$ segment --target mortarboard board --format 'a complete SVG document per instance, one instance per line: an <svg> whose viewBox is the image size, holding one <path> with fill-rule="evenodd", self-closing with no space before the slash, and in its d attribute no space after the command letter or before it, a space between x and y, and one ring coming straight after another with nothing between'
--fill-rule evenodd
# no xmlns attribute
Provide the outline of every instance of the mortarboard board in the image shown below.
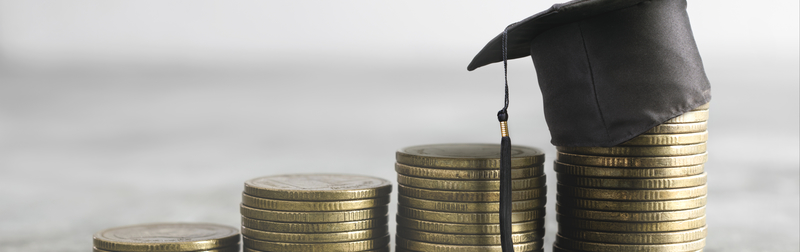
<svg viewBox="0 0 800 252"><path fill-rule="evenodd" d="M710 86L690 27L685 0L577 0L555 5L551 8L508 26L504 31L489 42L474 58L467 68L471 71L488 64L529 56L533 59L542 95L545 118L552 138L551 143L558 146L613 146L627 141L668 120L710 102ZM501 123L501 193L500 212L502 251L513 251L510 235L511 198L510 173L510 142L507 129L508 84L506 80L506 104L497 116Z"/></svg>

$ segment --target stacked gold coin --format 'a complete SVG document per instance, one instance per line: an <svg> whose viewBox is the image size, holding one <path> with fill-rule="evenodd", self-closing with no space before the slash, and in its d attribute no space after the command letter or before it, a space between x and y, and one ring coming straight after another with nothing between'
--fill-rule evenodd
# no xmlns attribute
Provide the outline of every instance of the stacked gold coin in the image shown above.
<svg viewBox="0 0 800 252"><path fill-rule="evenodd" d="M269 251L280 252L351 251L363 251L388 252L390 239L388 227L388 207L392 187L390 181L369 176L331 174L298 174L261 177L246 181L240 211L242 215L242 232L245 252Z"/></svg>
<svg viewBox="0 0 800 252"><path fill-rule="evenodd" d="M398 174L398 201L396 251L501 251L499 223L499 170L500 144L437 144L408 147L397 151L395 168ZM528 147L512 146L512 196L513 200L512 215L512 237L516 251L541 251L543 243L546 190L543 171L544 153L537 149Z"/></svg>
<svg viewBox="0 0 800 252"><path fill-rule="evenodd" d="M140 251L171 252L240 252L239 242L240 238L239 230L233 227L212 224L198 223L157 223L113 228L96 233L93 237L94 252L136 252Z"/></svg>
<svg viewBox="0 0 800 252"><path fill-rule="evenodd" d="M707 188L704 167L707 158L706 145L707 135L708 103L657 126L625 143L612 147L558 147L558 156L554 166L558 181L556 210L559 227L553 251L698 251L703 249L707 232L705 214Z"/></svg>

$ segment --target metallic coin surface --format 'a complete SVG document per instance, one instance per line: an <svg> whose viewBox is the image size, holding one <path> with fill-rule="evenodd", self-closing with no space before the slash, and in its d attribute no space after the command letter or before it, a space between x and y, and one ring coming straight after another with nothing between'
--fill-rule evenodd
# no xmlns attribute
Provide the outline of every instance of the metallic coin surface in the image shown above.
<svg viewBox="0 0 800 252"><path fill-rule="evenodd" d="M556 212L563 215L583 219L625 222L650 222L671 221L693 219L705 216L705 206L686 210L668 211L646 212L630 212L608 211L604 211L581 209L556 204Z"/></svg>
<svg viewBox="0 0 800 252"><path fill-rule="evenodd" d="M661 200L669 200L693 198L707 195L707 185L693 187L674 189L609 189L595 188L577 187L561 184L557 184L557 191L559 195L567 196L577 198L612 200L616 200L621 201L625 200L636 201Z"/></svg>
<svg viewBox="0 0 800 252"><path fill-rule="evenodd" d="M663 232L678 231L696 229L706 226L706 220L705 216L693 219L685 220L662 222L621 222L599 221L573 218L558 214L557 218L559 226L569 227L588 230L614 232Z"/></svg>
<svg viewBox="0 0 800 252"><path fill-rule="evenodd" d="M705 206L706 204L706 196L694 198L676 200L654 201L622 201L600 200L583 199L575 198L559 195L557 195L557 202L563 206L568 206L576 208L597 210L604 211L616 211L639 212L671 211L693 209Z"/></svg>
<svg viewBox="0 0 800 252"><path fill-rule="evenodd" d="M681 188L701 186L706 184L707 180L707 175L705 172L700 174L690 176L667 178L649 178L643 179L619 178L598 178L574 176L558 173L557 178L558 182L567 185L583 187L606 188L641 189L660 189Z"/></svg>
<svg viewBox="0 0 800 252"><path fill-rule="evenodd" d="M680 167L658 168L637 168L633 169L629 168L598 167L573 165L555 161L554 164L554 169L557 173L576 176L597 177L633 178L654 178L677 177L690 176L700 174L704 172L704 165L700 165Z"/></svg>
<svg viewBox="0 0 800 252"><path fill-rule="evenodd" d="M416 230L439 233L464 234L500 234L499 224L471 224L449 223L445 223L412 219L397 215L396 218L397 226L400 227ZM536 221L512 223L512 233L529 232L544 228L544 220L536 220Z"/></svg>
<svg viewBox="0 0 800 252"><path fill-rule="evenodd" d="M315 212L338 211L346 211L373 208L383 206L390 203L390 198L388 195L377 198L353 200L327 201L302 201L280 200L260 198L243 193L242 196L242 204L254 208L270 210L289 211L304 211Z"/></svg>
<svg viewBox="0 0 800 252"><path fill-rule="evenodd" d="M345 232L323 233L295 233L273 232L257 230L249 228L243 226L241 230L243 235L253 239L269 241L297 243L317 243L338 242L342 242L364 240L379 238L389 234L388 225L376 227L376 228Z"/></svg>
<svg viewBox="0 0 800 252"><path fill-rule="evenodd" d="M254 239L243 235L243 243L245 247L263 251L290 252L317 252L340 251L358 251L371 250L381 248L388 246L390 239L390 235L385 235L385 236L378 238L367 240L344 242L320 243L293 243L266 241Z"/></svg>
<svg viewBox="0 0 800 252"><path fill-rule="evenodd" d="M432 179L412 177L400 174L398 174L397 179L398 183L403 185L420 188L441 190L464 191L495 191L499 190L500 180L452 180ZM512 179L512 190L519 190L543 187L546 182L546 175L540 175L542 176L522 179Z"/></svg>
<svg viewBox="0 0 800 252"><path fill-rule="evenodd" d="M222 248L206 250L192 251L190 252L239 252L241 247L237 244L235 245ZM119 252L117 251L112 251L99 249L95 247L94 246L92 252Z"/></svg>
<svg viewBox="0 0 800 252"><path fill-rule="evenodd" d="M705 153L707 148L705 143L697 143L699 144L681 145L653 146L626 146L604 147L569 147L557 146L556 148L559 152L564 153L587 155L602 156L607 159L610 156L617 157L621 156L630 158L637 157L656 157L679 156L692 155ZM576 164L580 165L580 163L574 163L566 160L562 160L559 156L559 161L567 163Z"/></svg>
<svg viewBox="0 0 800 252"><path fill-rule="evenodd" d="M498 202L500 199L500 195L499 191L458 191L434 190L411 187L400 184L398 188L399 195L423 199L447 201L454 202ZM538 187L540 188L517 190L512 191L512 200L527 200L545 197L546 195L546 187Z"/></svg>
<svg viewBox="0 0 800 252"><path fill-rule="evenodd" d="M466 169L484 169L488 168L499 169L500 165L500 144L433 144L407 147L401 149L396 152L396 157L397 163L413 166L424 167ZM544 163L544 152L536 148L514 145L511 151L511 167L525 167L538 165Z"/></svg>
<svg viewBox="0 0 800 252"><path fill-rule="evenodd" d="M462 245L440 244L410 240L400 236L396 236L396 245L409 250L418 251L456 252L502 252L500 245L487 245L483 246L477 245ZM541 249L544 241L538 240L536 241L521 243L515 243L513 247L515 252L526 251L535 251Z"/></svg>
<svg viewBox="0 0 800 252"><path fill-rule="evenodd" d="M238 244L240 236L238 229L232 227L214 224L198 223L155 223L120 227L108 229L94 234L93 239L94 247L102 250L135 252L142 251L192 251L218 249Z"/></svg>
<svg viewBox="0 0 800 252"><path fill-rule="evenodd" d="M499 212L499 202L452 202L432 200L421 199L405 196L401 194L398 197L398 204L404 206L420 209L449 212L465 212L469 213L484 212ZM512 211L521 211L544 207L546 203L546 197L536 198L538 199L526 200L512 201ZM545 195L546 191L541 195Z"/></svg>
<svg viewBox="0 0 800 252"><path fill-rule="evenodd" d="M572 239L557 235L554 245L564 249L585 251L598 252L637 252L641 251L664 252L675 252L694 251L702 249L705 245L705 239L682 243L664 244L650 244L646 245L638 244L620 244L602 243L588 242Z"/></svg>
<svg viewBox="0 0 800 252"><path fill-rule="evenodd" d="M565 249L560 247L559 248L557 244L553 244L553 252L581 252L577 250L575 250ZM699 249L701 250L687 251L685 252L703 252L703 249Z"/></svg>
<svg viewBox="0 0 800 252"><path fill-rule="evenodd" d="M695 122L697 123L692 123L670 124L666 123L658 125L645 132L644 134L670 134L689 133L707 131L707 122Z"/></svg>
<svg viewBox="0 0 800 252"><path fill-rule="evenodd" d="M452 169L430 168L418 167L395 163L395 169L397 173L414 177L443 179L456 180L495 180L499 179L499 169ZM511 169L511 175L512 179L528 178L543 175L544 173L543 165L536 165L538 166L523 167Z"/></svg>
<svg viewBox="0 0 800 252"><path fill-rule="evenodd" d="M500 245L500 234L449 234L428 232L397 227L397 235L412 240L442 244L467 245ZM512 241L515 243L522 243L542 240L544 235L544 229L536 230L536 231L512 234Z"/></svg>
<svg viewBox="0 0 800 252"><path fill-rule="evenodd" d="M692 110L692 111L703 110L708 110L710 107L710 102L705 104L704 104L697 107L693 109Z"/></svg>
<svg viewBox="0 0 800 252"><path fill-rule="evenodd" d="M411 208L399 205L397 214L404 217L422 220L450 223L479 224L488 224L499 223L499 213L463 213L445 212L426 210ZM538 209L525 211L513 212L511 214L512 223L515 222L524 222L531 221L543 218L545 214L545 208L540 208Z"/></svg>
<svg viewBox="0 0 800 252"><path fill-rule="evenodd" d="M360 251L358 252L390 252L390 247L388 246L382 248L370 250ZM245 247L243 249L244 252L268 252Z"/></svg>
<svg viewBox="0 0 800 252"><path fill-rule="evenodd" d="M303 201L323 201L346 200L376 198L389 195L392 189L391 181L379 178L359 175L341 174L289 174L287 175L280 175L261 177L246 181L244 192L250 195L263 198Z"/></svg>
<svg viewBox="0 0 800 252"><path fill-rule="evenodd" d="M679 116L673 118L663 123L688 123L703 122L708 120L709 116L709 111L707 110L694 110L685 113Z"/></svg>
<svg viewBox="0 0 800 252"><path fill-rule="evenodd" d="M675 134L646 134L640 135L624 143L620 144L620 146L654 146L677 145L681 145L696 144L706 142L708 139L708 131L703 131L703 132Z"/></svg>
<svg viewBox="0 0 800 252"><path fill-rule="evenodd" d="M612 157L574 154L558 152L557 157L558 161L560 162L578 165L608 167L616 167L649 168L690 166L704 164L707 160L707 153L704 153L692 155L665 157Z"/></svg>
<svg viewBox="0 0 800 252"><path fill-rule="evenodd" d="M371 219L384 216L388 213L388 206L386 205L374 208L354 210L329 212L300 212L280 211L259 209L246 206L242 204L240 207L240 211L241 215L249 218L263 220L286 222L300 222L311 223L334 222L343 222L361 220Z"/></svg>
<svg viewBox="0 0 800 252"><path fill-rule="evenodd" d="M584 230L561 226L558 231L559 235L569 238L592 242L627 244L663 244L688 242L706 238L708 229L704 226L700 228L681 231L664 232L642 233L631 233L609 232L605 232Z"/></svg>
<svg viewBox="0 0 800 252"><path fill-rule="evenodd" d="M268 221L252 219L246 217L242 217L242 226L256 230L274 232L299 233L326 233L345 232L368 229L383 227L388 224L388 216L383 216L378 218L366 220L332 223L302 223L280 222Z"/></svg>

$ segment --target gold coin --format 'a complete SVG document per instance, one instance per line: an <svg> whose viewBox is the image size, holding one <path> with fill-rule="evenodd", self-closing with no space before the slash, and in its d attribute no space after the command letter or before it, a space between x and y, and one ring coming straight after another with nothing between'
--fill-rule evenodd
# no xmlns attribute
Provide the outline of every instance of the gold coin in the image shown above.
<svg viewBox="0 0 800 252"><path fill-rule="evenodd" d="M261 198L256 197L242 193L242 204L251 207L260 209L286 211L304 211L315 212L338 211L343 211L365 209L378 207L386 205L390 202L390 198L388 195L377 198L368 199L332 201L302 201L280 200Z"/></svg>
<svg viewBox="0 0 800 252"><path fill-rule="evenodd" d="M499 212L499 202L453 202L430 200L409 197L402 195L398 195L398 204L409 207L420 209L449 212ZM546 197L536 198L538 199L526 200L512 201L512 211L521 211L544 207L546 203ZM541 195L545 195L546 191L546 187L544 187L544 191Z"/></svg>
<svg viewBox="0 0 800 252"><path fill-rule="evenodd" d="M499 169L500 165L500 144L433 144L407 147L396 151L396 157L397 163L413 166L423 167L466 169ZM517 145L513 145L511 152L511 167L527 167L542 164L544 161L544 153L539 149Z"/></svg>
<svg viewBox="0 0 800 252"><path fill-rule="evenodd" d="M688 123L672 124L666 123L658 125L645 132L644 134L672 134L687 133L702 132L707 130L707 122L698 122L694 123Z"/></svg>
<svg viewBox="0 0 800 252"><path fill-rule="evenodd" d="M599 177L634 178L653 178L676 177L690 176L700 174L704 172L704 165L687 166L683 167L657 168L623 168L603 167L581 166L563 163L556 161L554 163L554 170L560 174L563 174L576 176Z"/></svg>
<svg viewBox="0 0 800 252"><path fill-rule="evenodd" d="M401 236L396 236L396 245L409 250L420 251L454 252L502 252L501 245L463 245L441 244L417 241L407 239ZM544 241L538 240L536 241L521 243L515 243L513 246L515 252L526 251L535 251L541 249Z"/></svg>
<svg viewBox="0 0 800 252"><path fill-rule="evenodd" d="M605 147L570 147L556 146L557 150L561 153L565 153L600 156L606 156L603 158L608 158L607 156L624 156L629 158L636 157L651 157L658 156L662 157L669 156L680 156L701 154L706 152L706 143L698 143L700 144L682 145L652 146L647 147L639 146L627 146ZM574 164L580 164L563 160L559 156L559 161Z"/></svg>
<svg viewBox="0 0 800 252"><path fill-rule="evenodd" d="M557 235L554 245L565 249L598 252L637 252L641 251L664 252L679 252L701 250L705 245L705 239L682 243L649 245L633 244L616 244L602 243L588 242L572 239Z"/></svg>
<svg viewBox="0 0 800 252"><path fill-rule="evenodd" d="M238 252L240 251L240 247L237 243L236 245L223 248L213 249L208 250L192 251L190 252ZM93 247L93 252L118 252L116 251L112 251L100 249Z"/></svg>
<svg viewBox="0 0 800 252"><path fill-rule="evenodd" d="M361 251L359 252L390 252L390 247L388 246L385 247L377 249ZM244 247L243 250L245 252L267 252L265 251L257 250L250 248Z"/></svg>
<svg viewBox="0 0 800 252"><path fill-rule="evenodd" d="M618 157L596 156L573 154L558 152L557 157L558 161L578 165L610 167L652 168L689 166L703 164L707 161L707 153L704 153L692 155L665 157Z"/></svg>
<svg viewBox="0 0 800 252"><path fill-rule="evenodd" d="M388 212L388 205L380 206L375 208L355 210L331 212L297 212L279 211L259 209L246 206L242 204L240 207L240 212L242 216L254 219L287 222L321 223L326 222L343 222L370 219L385 216Z"/></svg>
<svg viewBox="0 0 800 252"><path fill-rule="evenodd" d="M105 230L94 234L93 239L94 247L103 250L136 252L141 251L192 251L218 249L238 244L240 236L239 231L235 228L216 224L196 223L156 223L119 227Z"/></svg>
<svg viewBox="0 0 800 252"><path fill-rule="evenodd" d="M620 144L620 146L654 146L677 145L681 145L696 144L706 142L708 139L708 131L703 131L703 132L675 134L646 134L640 135L624 143Z"/></svg>
<svg viewBox="0 0 800 252"><path fill-rule="evenodd" d="M673 118L663 123L688 123L703 122L708 120L709 118L709 111L707 110L694 110L685 113L679 116Z"/></svg>
<svg viewBox="0 0 800 252"><path fill-rule="evenodd" d="M403 185L420 188L457 191L495 191L499 190L500 180L451 180L431 179L412 177L398 174L398 183ZM512 190L519 190L543 187L546 182L546 175L541 175L541 176L523 179L512 179Z"/></svg>
<svg viewBox="0 0 800 252"><path fill-rule="evenodd" d="M499 179L499 169L443 169L418 167L410 166L398 163L395 163L395 169L397 173L414 177L459 180L495 180ZM543 165L539 165L535 166L515 168L510 170L512 179L528 178L543 175L544 173Z"/></svg>
<svg viewBox="0 0 800 252"><path fill-rule="evenodd" d="M659 211L668 211L692 209L702 207L706 205L706 196L694 198L676 200L654 201L621 201L599 200L582 199L569 197L560 195L557 195L557 202L562 205L585 209L608 211L650 212Z"/></svg>
<svg viewBox="0 0 800 252"><path fill-rule="evenodd" d="M557 174L557 179L559 183L573 186L603 188L615 188L638 189L658 189L681 188L701 186L706 184L707 175L704 171L703 173L696 175L682 177L664 178L651 178L642 179L624 178L620 179L614 178L599 178L572 176L564 174Z"/></svg>
<svg viewBox="0 0 800 252"><path fill-rule="evenodd" d="M619 232L661 232L678 231L701 228L706 225L706 220L705 216L693 219L685 220L662 222L618 222L602 221L579 219L557 214L556 218L558 222L559 226L563 226L596 231Z"/></svg>
<svg viewBox="0 0 800 252"><path fill-rule="evenodd" d="M316 243L339 242L355 241L372 239L382 237L389 234L388 225L384 225L371 229L344 232L326 233L295 233L273 232L257 230L242 226L242 235L253 239L279 242L302 243Z"/></svg>
<svg viewBox="0 0 800 252"><path fill-rule="evenodd" d="M374 219L332 223L302 223L280 222L268 221L252 219L246 217L242 217L242 226L256 230L272 232L299 233L328 233L345 232L376 228L384 226L388 224L388 216L384 216Z"/></svg>
<svg viewBox="0 0 800 252"><path fill-rule="evenodd" d="M391 181L383 179L369 176L342 174L291 174L287 175L279 175L262 177L249 180L245 182L245 188L244 192L250 195L263 198L278 199L300 201L323 201L346 200L376 198L389 195L392 189Z"/></svg>
<svg viewBox="0 0 800 252"><path fill-rule="evenodd" d="M557 244L553 244L553 252L580 252L576 250L572 250L564 249L560 247L559 248ZM703 249L699 249L701 250L689 251L685 251L688 252L703 252ZM398 252L400 252L399 250Z"/></svg>
<svg viewBox="0 0 800 252"><path fill-rule="evenodd" d="M398 215L397 214L396 219L397 226L417 230L439 233L464 234L500 234L499 224L472 224L446 223L427 221L408 218ZM535 221L512 223L512 232L514 233L529 232L544 228L544 220L535 220Z"/></svg>
<svg viewBox="0 0 800 252"><path fill-rule="evenodd" d="M449 234L428 232L397 227L397 235L407 239L425 242L444 244L465 245L500 245L501 243L499 234ZM544 235L544 230L540 229L532 232L516 233L512 234L512 241L515 243L522 243L542 240Z"/></svg>
<svg viewBox="0 0 800 252"><path fill-rule="evenodd" d="M708 110L710 107L710 102L705 104L704 104L697 107L691 110L693 111L704 110Z"/></svg>
<svg viewBox="0 0 800 252"><path fill-rule="evenodd" d="M498 202L500 199L500 191L456 191L434 190L424 189L411 187L400 184L398 188L399 195L402 195L417 198L433 200L464 202ZM512 191L512 200L527 200L545 197L546 195L546 187L540 187L538 188L523 190L516 190Z"/></svg>
<svg viewBox="0 0 800 252"><path fill-rule="evenodd" d="M608 221L631 222L652 222L671 221L691 219L697 218L705 216L705 206L693 209L672 211L646 212L620 212L602 211L583 209L579 209L560 205L562 204L556 204L556 212L563 215L582 219L603 220Z"/></svg>
<svg viewBox="0 0 800 252"><path fill-rule="evenodd" d="M625 189L619 190L609 189L593 188L575 187L561 184L557 184L557 194L570 197L592 199L617 200L621 201L625 200L636 201L659 200L670 200L692 198L703 196L707 194L707 186L705 185L694 187L675 189L649 189L645 190Z"/></svg>
<svg viewBox="0 0 800 252"><path fill-rule="evenodd" d="M317 252L340 251L356 251L371 250L386 247L390 241L390 237L388 234L383 237L367 240L344 242L318 243L292 243L268 241L253 239L249 237L243 236L243 242L245 247L251 248L256 250L267 251L301 252Z"/></svg>
<svg viewBox="0 0 800 252"><path fill-rule="evenodd" d="M628 233L591 231L565 227L559 227L558 234L565 237L592 242L627 244L663 244L688 242L706 238L708 229L704 226L696 229L681 231L666 232L644 233Z"/></svg>
<svg viewBox="0 0 800 252"><path fill-rule="evenodd" d="M411 208L398 205L398 210L397 214L404 217L422 220L450 223L479 224L486 224L499 223L499 213L465 213L443 212ZM526 211L512 212L511 215L512 222L524 222L531 221L543 218L545 214L545 209L543 208Z"/></svg>

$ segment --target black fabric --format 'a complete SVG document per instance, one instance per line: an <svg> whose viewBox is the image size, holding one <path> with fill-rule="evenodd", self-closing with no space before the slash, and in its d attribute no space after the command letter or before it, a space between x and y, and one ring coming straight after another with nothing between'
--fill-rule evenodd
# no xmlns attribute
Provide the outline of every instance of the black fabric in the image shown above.
<svg viewBox="0 0 800 252"><path fill-rule="evenodd" d="M511 45L516 41L530 41L525 46L534 63L543 97L545 117L552 137L551 143L558 146L613 146L628 140L663 122L710 101L710 87L691 30L684 0L621 1L605 0L577 1L555 6L549 10L522 21L516 27L524 27L522 23L548 24L549 28L527 33L520 32L529 28L508 31L509 57L519 55L515 48L523 48L521 44ZM491 63L483 58L481 51L469 66L479 66ZM521 34L532 37L517 38ZM553 20L560 21L554 25Z"/></svg>
<svg viewBox="0 0 800 252"><path fill-rule="evenodd" d="M514 252L512 236L512 193L511 158L511 142L510 137L506 136L501 138L500 169L500 174L499 178L500 184L499 220L501 244L501 248L503 252Z"/></svg>

